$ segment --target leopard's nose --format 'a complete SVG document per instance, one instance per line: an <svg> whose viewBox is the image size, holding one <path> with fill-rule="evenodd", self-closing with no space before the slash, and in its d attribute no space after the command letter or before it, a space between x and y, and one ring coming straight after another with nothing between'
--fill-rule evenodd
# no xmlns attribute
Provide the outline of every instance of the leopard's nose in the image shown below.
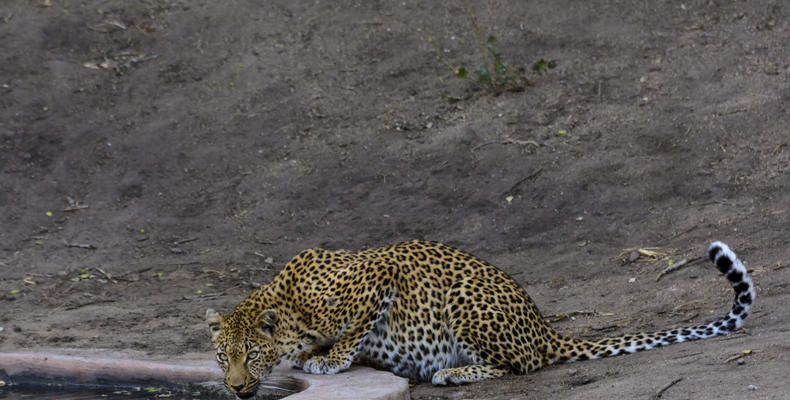
<svg viewBox="0 0 790 400"><path fill-rule="evenodd" d="M240 392L242 390L243 386L243 384L241 385L231 385L231 389L232 388L234 392Z"/></svg>

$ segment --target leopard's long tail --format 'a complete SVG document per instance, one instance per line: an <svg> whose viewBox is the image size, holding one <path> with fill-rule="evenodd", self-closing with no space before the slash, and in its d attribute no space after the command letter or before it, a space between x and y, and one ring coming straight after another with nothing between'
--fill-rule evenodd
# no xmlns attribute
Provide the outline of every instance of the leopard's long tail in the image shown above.
<svg viewBox="0 0 790 400"><path fill-rule="evenodd" d="M740 328L748 315L756 295L753 283L744 265L726 244L716 241L709 246L708 253L710 259L725 276L733 288L735 295L733 306L727 315L707 324L650 333L633 334L591 341L565 338L558 335L555 342L550 346L546 355L548 363L577 361L637 352L687 341L707 338L730 333Z"/></svg>

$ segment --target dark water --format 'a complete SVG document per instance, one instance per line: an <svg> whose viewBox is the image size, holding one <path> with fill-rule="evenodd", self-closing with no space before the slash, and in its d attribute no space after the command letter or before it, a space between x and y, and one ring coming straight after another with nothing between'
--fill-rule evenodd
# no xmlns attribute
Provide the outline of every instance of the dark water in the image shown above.
<svg viewBox="0 0 790 400"><path fill-rule="evenodd" d="M220 399L236 400L236 396L229 393L221 382L207 382L200 384L176 384L150 380L133 383L129 382L119 382L109 379L98 380L98 383L85 383L73 378L69 379L61 377L44 377L28 375L17 375L11 378L0 368L0 399L48 399L55 400L84 399L119 400L143 399L160 400L209 400ZM269 376L262 382L254 399L259 400L278 400L305 389L307 383L288 376Z"/></svg>
<svg viewBox="0 0 790 400"><path fill-rule="evenodd" d="M0 399L7 399L11 400L28 399L65 400L90 399L122 400L133 399L170 400L183 400L235 399L237 398L224 391L206 389L178 390L172 390L159 387L131 387L122 389L109 387L87 386L39 385L22 385L20 386L6 386L0 387ZM255 397L256 400L277 400L294 393L290 391L281 391L267 390Z"/></svg>
<svg viewBox="0 0 790 400"><path fill-rule="evenodd" d="M117 388L87 386L83 387L73 386L68 387L60 386L8 386L0 388L0 399L56 399L60 400L73 399L104 399L108 400L129 399L144 399L161 400L168 399L172 400L191 399L199 400L206 399L228 399L233 398L196 390L192 391L176 391L154 387L133 387L121 389Z"/></svg>
<svg viewBox="0 0 790 400"><path fill-rule="evenodd" d="M28 387L24 388L15 387L0 389L0 399L56 399L60 400L71 399L105 399L109 400L120 399L170 399L174 400L185 399L212 399L220 397L208 396L200 392L185 393L166 390L151 392L143 390L127 389L76 388L73 387L69 388L36 388Z"/></svg>

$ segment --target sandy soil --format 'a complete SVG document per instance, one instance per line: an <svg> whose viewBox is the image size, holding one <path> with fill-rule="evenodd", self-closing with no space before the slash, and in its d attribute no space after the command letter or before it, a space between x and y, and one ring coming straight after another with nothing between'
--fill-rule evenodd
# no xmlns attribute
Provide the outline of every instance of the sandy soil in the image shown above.
<svg viewBox="0 0 790 400"><path fill-rule="evenodd" d="M482 30L497 37L494 47L512 64L528 66L541 57L559 64L523 92L494 95L456 77L434 56L429 34L449 63L471 67L480 62L476 36L461 2L333 2L165 0L5 0L0 3L0 305L0 352L61 348L138 351L153 359L212 356L203 316L206 307L228 310L304 247L361 248L416 238L439 240L463 248L501 267L525 286L547 316L577 313L554 323L564 334L597 337L705 322L724 314L732 301L729 286L707 263L698 262L656 281L669 259L623 263L623 249L650 246L666 248L672 261L699 256L714 238L728 242L750 267L760 295L744 330L734 335L623 357L550 367L533 374L460 387L436 388L421 383L412 389L414 399L574 399L649 398L680 377L661 397L667 399L775 399L789 391L790 271L787 250L790 234L790 157L787 108L790 97L790 8L781 1L525 1L473 3ZM727 359L751 349L740 361Z"/></svg>

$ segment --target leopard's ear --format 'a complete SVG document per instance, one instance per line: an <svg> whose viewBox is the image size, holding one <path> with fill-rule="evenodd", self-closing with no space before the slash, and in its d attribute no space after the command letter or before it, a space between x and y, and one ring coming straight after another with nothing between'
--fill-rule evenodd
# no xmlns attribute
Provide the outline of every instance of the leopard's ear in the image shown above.
<svg viewBox="0 0 790 400"><path fill-rule="evenodd" d="M211 333L211 339L213 347L217 347L216 340L221 331L221 322L223 321L223 317L218 313L212 309L207 309L205 317Z"/></svg>
<svg viewBox="0 0 790 400"><path fill-rule="evenodd" d="M277 314L276 310L272 309L266 309L259 314L256 323L259 333L269 338L273 338L274 330L277 320Z"/></svg>

